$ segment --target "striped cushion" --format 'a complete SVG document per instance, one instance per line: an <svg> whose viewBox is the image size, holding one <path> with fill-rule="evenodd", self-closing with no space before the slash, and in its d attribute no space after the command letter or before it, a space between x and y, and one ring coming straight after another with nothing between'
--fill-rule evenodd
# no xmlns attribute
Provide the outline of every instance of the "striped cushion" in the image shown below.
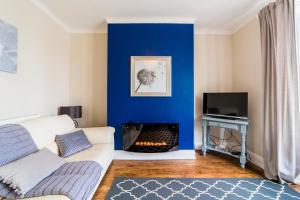
<svg viewBox="0 0 300 200"><path fill-rule="evenodd" d="M7 164L11 162L24 157L30 154L34 153L38 151L38 149L31 136L27 130L23 127L20 125L12 124L8 124L6 125L0 126L0 166L2 166Z"/></svg>
<svg viewBox="0 0 300 200"><path fill-rule="evenodd" d="M92 147L92 145L82 130L80 130L75 132L62 135L57 135L55 139L56 142L58 146L60 153L61 156L65 158L66 157L68 157L76 153Z"/></svg>

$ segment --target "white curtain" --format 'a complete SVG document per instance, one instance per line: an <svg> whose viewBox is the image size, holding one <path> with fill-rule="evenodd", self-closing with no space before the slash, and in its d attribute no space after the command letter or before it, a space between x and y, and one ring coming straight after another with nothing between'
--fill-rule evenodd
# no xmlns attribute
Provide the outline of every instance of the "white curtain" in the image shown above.
<svg viewBox="0 0 300 200"><path fill-rule="evenodd" d="M265 88L264 101L264 164L266 177L270 179L277 179L290 182L300 183L299 177L300 171L300 136L299 93L299 71L297 65L297 60L295 26L295 0L278 0L265 7L259 14L261 32L262 58L265 71L265 80L264 84Z"/></svg>
<svg viewBox="0 0 300 200"><path fill-rule="evenodd" d="M296 43L297 51L296 49L297 55L297 62L298 70L299 68L300 69L300 0L295 0L295 23L296 39ZM296 171L300 172L300 153L298 153L297 156L298 163ZM298 184L300 184L300 175L299 173L296 177L294 182ZM297 134L296 139L296 141L300 142L300 134ZM297 148L297 152L300 152L300 146L298 143ZM300 70L299 70L298 71L298 77L300 80ZM299 80L299 84L298 88L300 88L300 82ZM299 111L300 109L300 102L299 104ZM300 95L300 91L299 94ZM300 96L299 97L300 100Z"/></svg>

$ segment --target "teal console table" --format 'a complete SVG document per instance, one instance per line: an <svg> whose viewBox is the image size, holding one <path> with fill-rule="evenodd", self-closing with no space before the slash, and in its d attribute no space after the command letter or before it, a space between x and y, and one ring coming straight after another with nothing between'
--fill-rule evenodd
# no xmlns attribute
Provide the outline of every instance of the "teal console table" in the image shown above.
<svg viewBox="0 0 300 200"><path fill-rule="evenodd" d="M240 159L240 165L243 169L244 168L247 161L246 154L247 156L247 138L248 132L249 120L233 119L234 120L230 119L217 118L204 115L202 118L203 136L203 141L202 150L204 157L206 154L207 150L217 151L218 152L235 157ZM224 128L227 129L238 131L241 135L241 151L240 155L236 155L229 152L218 149L215 148L211 143L210 136L209 138L210 131L210 127Z"/></svg>

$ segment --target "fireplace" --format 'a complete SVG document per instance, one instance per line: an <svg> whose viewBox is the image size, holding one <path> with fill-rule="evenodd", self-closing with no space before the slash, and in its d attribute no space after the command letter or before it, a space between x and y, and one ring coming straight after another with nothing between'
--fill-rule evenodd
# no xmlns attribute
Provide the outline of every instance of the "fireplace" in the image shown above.
<svg viewBox="0 0 300 200"><path fill-rule="evenodd" d="M179 125L176 123L127 123L123 125L123 150L127 151L148 153L165 152L178 150L179 142Z"/></svg>

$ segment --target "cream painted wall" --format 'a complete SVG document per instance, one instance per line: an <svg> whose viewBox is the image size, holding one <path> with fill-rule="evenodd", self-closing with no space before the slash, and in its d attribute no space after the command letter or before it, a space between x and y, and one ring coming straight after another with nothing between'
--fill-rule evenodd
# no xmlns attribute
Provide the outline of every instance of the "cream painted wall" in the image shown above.
<svg viewBox="0 0 300 200"><path fill-rule="evenodd" d="M231 35L195 35L195 51L194 80L194 85L195 89L194 93L195 97L195 126L194 131L195 143L195 147L199 149L202 144L202 127L201 118L203 109L203 92L232 92L232 39Z"/></svg>
<svg viewBox="0 0 300 200"><path fill-rule="evenodd" d="M83 118L79 122L80 126L86 127L91 126L97 126L106 125L107 95L107 34L71 34L70 63L71 66L70 71L70 104L78 104L83 106Z"/></svg>
<svg viewBox="0 0 300 200"><path fill-rule="evenodd" d="M47 115L57 114L57 107L61 105L68 104L69 100L69 36L61 27L56 24L45 14L39 9L34 6L30 1L10 0L0 0L0 18L18 28L18 70L16 74L5 73L0 71L0 89L1 93L0 104L0 120L34 114Z"/></svg>
<svg viewBox="0 0 300 200"><path fill-rule="evenodd" d="M249 104L249 116L251 123L249 131L248 144L249 151L253 152L252 156L255 161L260 165L263 165L262 159L263 151L263 70L261 58L260 33L259 20L256 18L249 23L243 27L237 32L233 36L233 91L245 91L249 92Z"/></svg>

